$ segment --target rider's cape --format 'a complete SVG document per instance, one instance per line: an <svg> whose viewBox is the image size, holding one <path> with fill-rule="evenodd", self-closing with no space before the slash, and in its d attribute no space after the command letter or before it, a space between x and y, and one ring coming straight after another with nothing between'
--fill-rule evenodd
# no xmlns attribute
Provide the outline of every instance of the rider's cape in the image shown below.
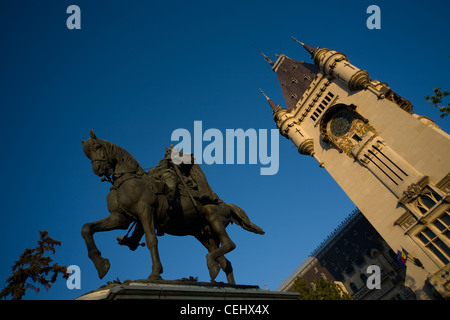
<svg viewBox="0 0 450 320"><path fill-rule="evenodd" d="M195 182L197 186L197 194L193 196L199 199L201 203L205 204L212 203L217 204L221 201L209 185L207 181L206 177L203 172L199 165L195 161L190 170L190 176Z"/></svg>

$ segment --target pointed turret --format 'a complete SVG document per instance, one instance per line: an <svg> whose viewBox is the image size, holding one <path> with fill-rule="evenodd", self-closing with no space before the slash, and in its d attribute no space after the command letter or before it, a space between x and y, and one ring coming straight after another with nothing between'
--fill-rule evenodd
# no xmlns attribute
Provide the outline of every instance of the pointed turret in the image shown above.
<svg viewBox="0 0 450 320"><path fill-rule="evenodd" d="M308 51L311 55L311 57L314 57L315 53L317 52L318 48L315 48L304 43L299 41L294 37L292 36L291 38L298 43L301 44L304 49Z"/></svg>
<svg viewBox="0 0 450 320"><path fill-rule="evenodd" d="M277 55L277 60L275 63L255 46L254 46L271 66L273 71L277 74L286 104L287 110L290 110L296 107L297 102L301 99L303 95L317 75L318 69L314 64L293 60L283 54ZM272 109L277 111L281 108L273 108L272 103L276 106L269 98L268 100L271 105ZM314 52L315 49L309 46L305 45L307 50Z"/></svg>
<svg viewBox="0 0 450 320"><path fill-rule="evenodd" d="M259 89L260 91L264 96L267 100L269 104L272 109L273 113L275 113L281 109L281 106L274 103L262 90L263 89Z"/></svg>
<svg viewBox="0 0 450 320"><path fill-rule="evenodd" d="M295 107L297 103L302 97L304 93L309 87L311 83L317 76L318 69L314 64L306 63L307 62L293 60L283 54L281 54L273 67L273 71L276 73L281 86L287 109L290 110Z"/></svg>

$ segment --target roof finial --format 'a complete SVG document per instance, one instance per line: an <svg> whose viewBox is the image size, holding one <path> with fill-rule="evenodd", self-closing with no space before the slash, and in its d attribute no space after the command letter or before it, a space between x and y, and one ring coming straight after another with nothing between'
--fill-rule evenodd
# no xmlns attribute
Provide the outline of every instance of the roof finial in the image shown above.
<svg viewBox="0 0 450 320"><path fill-rule="evenodd" d="M296 37L291 36L292 39L303 46L303 48L305 48L311 55L313 57L317 50L317 48L312 47L302 42L301 42L295 38Z"/></svg>
<svg viewBox="0 0 450 320"><path fill-rule="evenodd" d="M302 42L301 42L295 38L296 37L291 36L292 39L297 42L303 46L306 44Z"/></svg>
<svg viewBox="0 0 450 320"><path fill-rule="evenodd" d="M269 63L272 67L274 64L274 62L266 55L260 50L255 46L253 47L258 50L263 56L268 63L269 61Z"/></svg>
<svg viewBox="0 0 450 320"><path fill-rule="evenodd" d="M265 94L261 88L259 88L259 90L264 96L267 100L271 99Z"/></svg>
<svg viewBox="0 0 450 320"><path fill-rule="evenodd" d="M281 106L274 103L262 90L263 89L259 89L260 91L264 96L267 100L269 104L272 109L273 113L274 113L281 109Z"/></svg>

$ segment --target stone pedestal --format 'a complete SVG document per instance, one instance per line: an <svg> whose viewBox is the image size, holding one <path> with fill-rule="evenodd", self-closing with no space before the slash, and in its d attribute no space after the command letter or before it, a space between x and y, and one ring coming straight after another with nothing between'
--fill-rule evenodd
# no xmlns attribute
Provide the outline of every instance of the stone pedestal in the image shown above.
<svg viewBox="0 0 450 320"><path fill-rule="evenodd" d="M107 285L78 297L76 300L296 300L299 295L298 293L263 290L257 286L239 285L230 285L222 283L213 283L178 280L160 280L156 281L142 280L124 281L124 283L115 283Z"/></svg>

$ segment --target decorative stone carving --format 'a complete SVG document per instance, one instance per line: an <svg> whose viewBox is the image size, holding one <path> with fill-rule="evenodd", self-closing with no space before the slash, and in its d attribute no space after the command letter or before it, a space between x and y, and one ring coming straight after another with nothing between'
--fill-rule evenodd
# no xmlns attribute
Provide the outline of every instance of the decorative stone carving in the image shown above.
<svg viewBox="0 0 450 320"><path fill-rule="evenodd" d="M352 76L348 84L348 88L353 91L360 90L361 90L367 87L370 82L370 78L367 71L364 70L360 70Z"/></svg>
<svg viewBox="0 0 450 320"><path fill-rule="evenodd" d="M303 142L302 142L298 148L298 151L300 154L314 156L314 144L312 139L308 139Z"/></svg>
<svg viewBox="0 0 450 320"><path fill-rule="evenodd" d="M416 199L418 197L429 182L429 178L428 176L424 176L416 183L414 183L407 187L405 191L403 192L403 196L399 199L398 203L405 204L410 203Z"/></svg>
<svg viewBox="0 0 450 320"><path fill-rule="evenodd" d="M422 188L418 185L413 183L413 184L410 185L404 193L408 199L410 201L411 201L419 196L422 190Z"/></svg>
<svg viewBox="0 0 450 320"><path fill-rule="evenodd" d="M395 225L399 225L405 232L409 230L412 226L416 224L417 220L417 219L410 211L406 211L400 218L395 221Z"/></svg>
<svg viewBox="0 0 450 320"><path fill-rule="evenodd" d="M344 153L350 157L354 157L352 154L352 150L365 135L369 132L376 134L376 130L368 123L367 119L363 118L356 110L356 106L353 105L349 106L341 104L343 105L336 105L329 109L322 118L320 125L321 134L325 142L328 142L341 152ZM346 134L342 136L335 136L330 129L330 125L334 115L343 111L347 112L352 120L350 128Z"/></svg>

